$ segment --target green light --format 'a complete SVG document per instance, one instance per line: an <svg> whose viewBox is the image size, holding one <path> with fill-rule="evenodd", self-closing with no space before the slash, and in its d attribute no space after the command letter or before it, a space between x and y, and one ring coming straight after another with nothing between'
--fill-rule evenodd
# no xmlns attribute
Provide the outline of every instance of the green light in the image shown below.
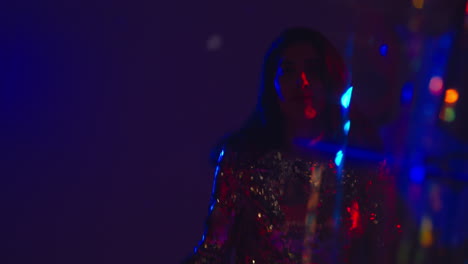
<svg viewBox="0 0 468 264"><path fill-rule="evenodd" d="M444 115L443 117L444 121L448 122L452 122L454 121L456 116L455 117L455 112L453 108L451 107L447 107L446 109L445 107Z"/></svg>

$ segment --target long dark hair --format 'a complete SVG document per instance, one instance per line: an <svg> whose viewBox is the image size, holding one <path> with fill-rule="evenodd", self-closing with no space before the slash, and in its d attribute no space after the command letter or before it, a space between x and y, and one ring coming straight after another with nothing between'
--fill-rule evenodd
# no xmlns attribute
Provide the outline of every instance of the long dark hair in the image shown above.
<svg viewBox="0 0 468 264"><path fill-rule="evenodd" d="M274 85L274 81L280 57L286 48L297 43L309 43L318 51L323 67L321 71L322 80L328 92L328 100L326 110L326 122L325 141L336 144L340 144L343 138L341 126L341 115L340 98L348 84L349 79L349 75L343 59L337 50L330 41L325 38L323 34L311 29L302 27L295 27L284 30L277 39L273 41L264 58L260 87L258 95L257 105L251 115L240 129L234 133L229 134L222 138L211 153L212 161L215 162L220 151L224 147L230 148L236 151L254 153L260 154L271 149L280 148L284 143L284 119L281 113L277 99L277 94Z"/></svg>

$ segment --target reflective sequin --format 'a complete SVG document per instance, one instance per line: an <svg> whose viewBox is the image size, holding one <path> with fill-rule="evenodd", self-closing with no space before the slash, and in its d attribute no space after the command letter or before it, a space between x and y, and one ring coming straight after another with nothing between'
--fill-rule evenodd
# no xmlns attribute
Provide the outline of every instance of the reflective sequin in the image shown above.
<svg viewBox="0 0 468 264"><path fill-rule="evenodd" d="M379 164L362 166L347 162L339 183L336 176L337 170L335 163L331 160L306 160L287 158L281 151L272 151L253 161L242 159L240 154L227 151L220 165L220 176L215 183L214 199L218 202L208 217L205 237L198 251L187 263L229 263L233 251L235 263L312 263L349 263L350 251L359 247L370 250L373 246L386 244L385 229L388 233L388 226L395 229L398 224L389 219L384 222L383 215L385 188L394 188L389 183L388 169L382 168ZM343 199L337 203L337 195L341 190ZM364 236L371 236L370 240L363 239ZM365 244L372 241L371 245Z"/></svg>

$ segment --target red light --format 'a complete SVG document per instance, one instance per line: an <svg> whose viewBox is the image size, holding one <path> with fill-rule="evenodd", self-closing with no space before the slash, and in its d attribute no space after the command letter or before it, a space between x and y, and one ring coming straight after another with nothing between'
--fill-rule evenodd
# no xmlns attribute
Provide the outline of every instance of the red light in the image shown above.
<svg viewBox="0 0 468 264"><path fill-rule="evenodd" d="M308 119L312 119L316 117L317 113L316 111L312 106L308 105L307 105L304 111L305 117Z"/></svg>
<svg viewBox="0 0 468 264"><path fill-rule="evenodd" d="M303 83L303 87L306 86L310 85L309 84L309 82L304 72L303 73L302 71L301 76Z"/></svg>
<svg viewBox="0 0 468 264"><path fill-rule="evenodd" d="M358 203L355 201L354 200L351 207L347 207L347 210L349 214L350 212L351 225L350 230L353 230L358 228L360 218L359 207Z"/></svg>
<svg viewBox="0 0 468 264"><path fill-rule="evenodd" d="M465 10L466 15L468 15L468 2L467 2Z"/></svg>
<svg viewBox="0 0 468 264"><path fill-rule="evenodd" d="M400 226L402 225L398 224L395 226L399 229L402 227Z"/></svg>

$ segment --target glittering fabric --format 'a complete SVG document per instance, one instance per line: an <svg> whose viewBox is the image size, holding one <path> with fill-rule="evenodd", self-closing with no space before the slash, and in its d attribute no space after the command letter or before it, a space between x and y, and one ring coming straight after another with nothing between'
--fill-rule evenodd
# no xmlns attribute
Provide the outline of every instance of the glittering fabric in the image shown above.
<svg viewBox="0 0 468 264"><path fill-rule="evenodd" d="M284 157L281 151L272 151L253 161L227 150L218 167L215 179L211 205L204 236L194 255L184 263L317 263L387 263L389 251L388 247L393 243L398 224L391 216L392 207L385 204L392 197L393 186L392 180L384 163L371 165L349 162L341 172L332 161L322 160L311 161Z"/></svg>

